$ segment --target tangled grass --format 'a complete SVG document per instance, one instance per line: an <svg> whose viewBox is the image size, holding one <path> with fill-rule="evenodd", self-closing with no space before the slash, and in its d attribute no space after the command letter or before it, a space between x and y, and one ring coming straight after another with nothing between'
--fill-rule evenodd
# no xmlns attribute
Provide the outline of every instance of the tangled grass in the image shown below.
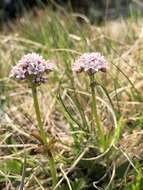
<svg viewBox="0 0 143 190"><path fill-rule="evenodd" d="M54 153L57 171L59 180L56 187L60 190L90 190L94 189L127 190L141 190L143 186L142 175L143 171L142 161L143 145L142 141L143 133L142 129L143 123L142 108L143 110L143 98L142 85L143 81L142 70L142 48L143 34L142 17L136 18L121 19L114 21L109 21L101 26L91 25L89 20L85 16L78 14L68 13L62 10L56 13L48 10L37 13L41 16L35 17L29 14L9 26L13 29L10 33L5 30L0 36L0 92L0 104L1 108L0 113L1 124L0 143L0 189L8 189L49 190L51 185L51 178L49 172L49 167L45 153L44 147L38 142L36 127L36 118L33 106L31 93L26 84L22 85L8 78L9 72L12 66L16 64L18 59L27 52L36 52L42 55L46 59L54 59L58 69L51 75L48 83L38 89L38 95L44 124L46 132L54 139L50 146ZM107 58L109 65L108 74L96 75L99 82L97 86L97 106L100 119L104 127L106 139L105 144L105 150L101 151L96 140L97 138L96 134L91 131L87 133L85 122L90 123L91 115L90 109L91 97L89 81L84 75L76 76L71 70L71 65L78 56L85 52L93 52L98 50ZM111 133L107 133L110 129Z"/></svg>

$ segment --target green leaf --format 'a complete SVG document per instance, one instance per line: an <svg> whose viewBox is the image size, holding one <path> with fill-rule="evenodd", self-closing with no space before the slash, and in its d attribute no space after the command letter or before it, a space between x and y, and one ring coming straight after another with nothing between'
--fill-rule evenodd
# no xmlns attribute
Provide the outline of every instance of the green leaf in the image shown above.
<svg viewBox="0 0 143 190"><path fill-rule="evenodd" d="M7 160L4 162L0 162L0 170L4 172L4 173L7 172L11 174L19 174L21 172L21 168L22 166L20 162L16 160Z"/></svg>

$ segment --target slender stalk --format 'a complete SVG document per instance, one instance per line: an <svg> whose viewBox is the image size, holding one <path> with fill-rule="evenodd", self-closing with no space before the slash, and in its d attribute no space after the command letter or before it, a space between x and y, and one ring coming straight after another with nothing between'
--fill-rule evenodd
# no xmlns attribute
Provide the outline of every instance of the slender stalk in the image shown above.
<svg viewBox="0 0 143 190"><path fill-rule="evenodd" d="M38 100L37 94L37 90L36 86L32 85L32 92L34 104L36 115L38 124L39 134L40 132L40 137L44 145L46 145L47 149L49 162L50 170L52 178L52 188L53 190L56 185L57 181L56 169L53 155L52 154L48 147L47 135L46 134L44 130L42 121L41 116Z"/></svg>
<svg viewBox="0 0 143 190"><path fill-rule="evenodd" d="M31 89L32 87L32 92L34 104L36 114L38 125L38 127L41 139L43 142L43 144L47 144L47 137L44 130L42 121L40 111L38 100L37 95L37 90L36 86L32 85Z"/></svg>
<svg viewBox="0 0 143 190"><path fill-rule="evenodd" d="M105 140L104 135L101 124L100 123L100 122L97 111L97 103L95 91L95 87L94 82L95 84L95 79L94 75L90 75L90 80L91 84L90 87L91 85L92 100L91 104L92 120L92 128L95 126L93 126L95 121L97 129L97 135L102 151L105 149Z"/></svg>
<svg viewBox="0 0 143 190"><path fill-rule="evenodd" d="M92 99L91 107L92 113L92 122L93 124L95 120L97 127L98 130L100 130L100 122L98 117L97 108L97 104L95 92L95 88L94 81L95 83L94 79L94 75L90 75L90 79L91 85L90 84L91 89Z"/></svg>
<svg viewBox="0 0 143 190"><path fill-rule="evenodd" d="M52 188L53 190L56 185L57 183L57 172L55 167L55 163L53 155L51 154L49 158L49 163L51 172L52 180Z"/></svg>

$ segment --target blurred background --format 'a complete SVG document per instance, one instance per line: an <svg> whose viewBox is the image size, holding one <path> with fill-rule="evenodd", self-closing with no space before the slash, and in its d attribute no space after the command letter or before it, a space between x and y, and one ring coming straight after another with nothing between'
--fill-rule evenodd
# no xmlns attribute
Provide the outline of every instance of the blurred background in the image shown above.
<svg viewBox="0 0 143 190"><path fill-rule="evenodd" d="M35 14L38 9L45 8L48 6L51 6L51 8L56 9L59 5L67 9L71 9L75 12L79 12L84 14L88 16L91 20L93 22L100 22L107 18L110 19L114 19L122 15L123 16L129 16L131 13L136 12L137 14L141 14L142 12L141 8L143 7L142 1L134 0L1 0L0 3L0 19L1 23L3 23L15 18L22 16L26 10L33 10Z"/></svg>

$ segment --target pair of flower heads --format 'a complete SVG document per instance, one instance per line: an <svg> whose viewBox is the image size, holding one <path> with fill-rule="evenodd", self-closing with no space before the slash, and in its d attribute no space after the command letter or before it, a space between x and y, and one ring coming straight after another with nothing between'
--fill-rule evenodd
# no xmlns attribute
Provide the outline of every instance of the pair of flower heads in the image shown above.
<svg viewBox="0 0 143 190"><path fill-rule="evenodd" d="M56 68L54 63L53 62L49 60L45 60L43 57L38 54L33 52L34 53L29 53L25 55L19 60L18 64L14 66L11 70L10 75L10 77L14 78L18 80L22 80L24 81L26 80L32 83L32 84L36 84L39 85L46 82L47 81L46 74L47 74L52 71ZM107 62L103 56L98 52L92 52L90 53L85 53L81 55L81 56L77 58L72 66L72 68L73 72L77 73L84 72L89 73L87 74L92 75L99 71L106 72L107 68Z"/></svg>

